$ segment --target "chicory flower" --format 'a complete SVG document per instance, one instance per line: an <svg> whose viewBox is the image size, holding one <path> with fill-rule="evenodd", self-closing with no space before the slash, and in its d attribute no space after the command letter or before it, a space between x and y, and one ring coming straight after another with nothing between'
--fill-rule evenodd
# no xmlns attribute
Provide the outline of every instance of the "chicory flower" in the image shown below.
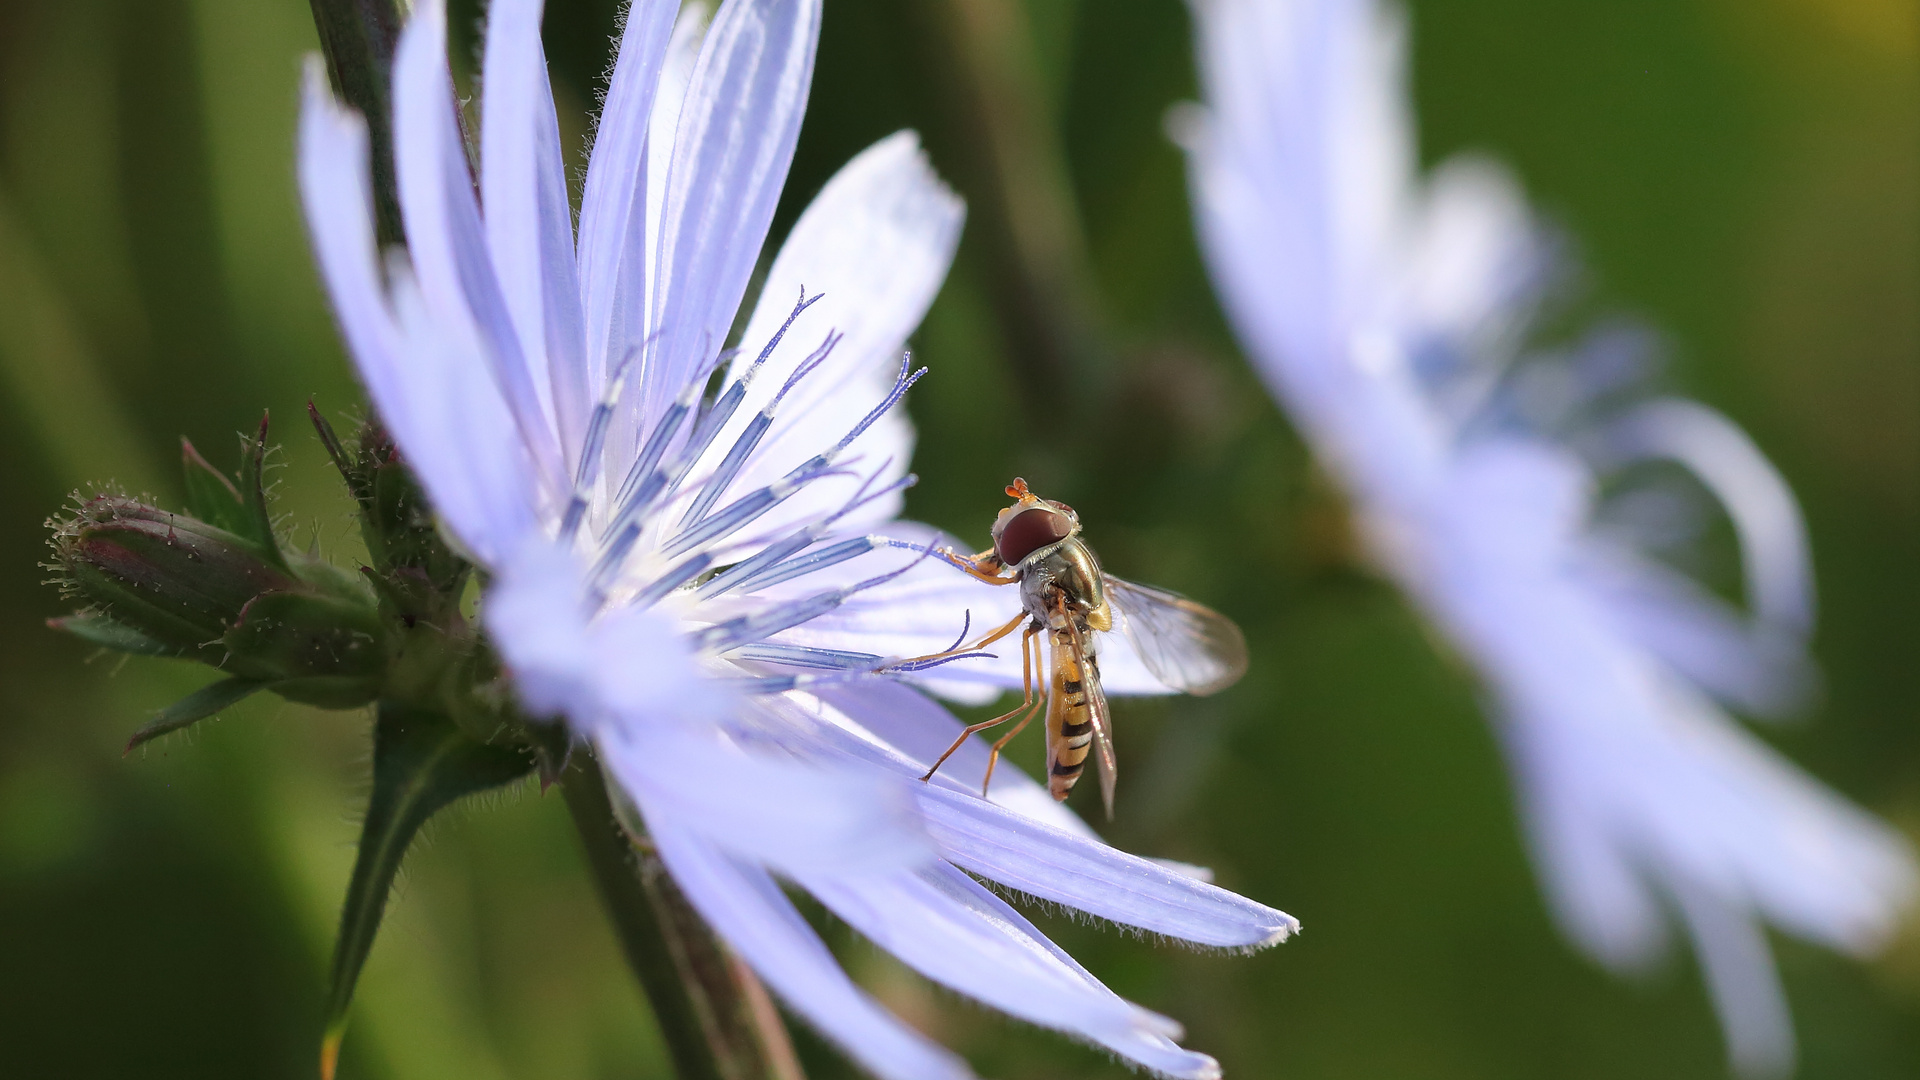
<svg viewBox="0 0 1920 1080"><path fill-rule="evenodd" d="M967 789L986 753L973 746L927 785L915 781L959 723L903 680L922 670L898 658L940 651L961 628L963 607L918 602L915 590L936 567L925 531L896 523L913 434L897 406L914 379L902 348L943 281L961 227L962 205L933 175L910 132L887 137L855 158L818 195L778 252L736 352L724 349L765 240L803 118L821 18L819 0L727 0L711 20L670 0L639 0L630 8L590 160L576 234L540 36L540 0L494 0L486 33L477 186L458 123L441 0L422 0L402 35L393 67L395 162L408 251L375 250L365 124L331 97L317 66L308 72L299 171L314 248L346 342L376 405L450 535L487 574L480 617L527 712L563 721L640 812L667 868L698 911L788 1004L880 1077L965 1077L966 1065L897 1020L852 984L779 886L790 881L923 975L1015 1016L1066 1032L1169 1077L1216 1076L1213 1059L1177 1047L1178 1025L1115 996L976 878L1166 936L1231 950L1271 945L1297 927L1289 916L1101 843L1027 778L1005 769L993 802ZM823 642L792 637L825 616L837 630Z"/></svg>

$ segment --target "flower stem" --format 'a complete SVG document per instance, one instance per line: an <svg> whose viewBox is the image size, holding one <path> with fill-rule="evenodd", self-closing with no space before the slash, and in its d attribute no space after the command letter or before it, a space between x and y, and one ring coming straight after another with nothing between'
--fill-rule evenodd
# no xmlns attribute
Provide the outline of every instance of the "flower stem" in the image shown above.
<svg viewBox="0 0 1920 1080"><path fill-rule="evenodd" d="M366 118L371 142L376 226L381 247L404 243L396 189L390 125L390 68L393 51L404 19L404 0L310 0L316 27L336 93Z"/></svg>
<svg viewBox="0 0 1920 1080"><path fill-rule="evenodd" d="M598 766L583 753L576 753L561 786L611 923L651 1005L680 1080L805 1080L785 1027L766 990L750 970L717 940L672 880L657 854L636 843L617 817Z"/></svg>
<svg viewBox="0 0 1920 1080"><path fill-rule="evenodd" d="M987 290L1012 360L1039 392L1026 397L1048 410L1036 430L1045 433L1070 427L1057 422L1060 409L1077 407L1110 367L1078 209L1064 150L1048 111L1026 6L1015 0L942 0L908 7L914 46L937 75L936 90L955 144L948 160L970 203L970 214L979 224L983 254L992 267Z"/></svg>

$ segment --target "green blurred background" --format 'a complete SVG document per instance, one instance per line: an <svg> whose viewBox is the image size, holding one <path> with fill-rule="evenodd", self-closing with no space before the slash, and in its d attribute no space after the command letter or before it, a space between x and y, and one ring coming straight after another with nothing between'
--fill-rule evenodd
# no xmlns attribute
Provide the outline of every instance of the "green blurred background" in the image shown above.
<svg viewBox="0 0 1920 1080"><path fill-rule="evenodd" d="M1124 790L1109 837L1133 850L1213 865L1222 883L1302 917L1305 936L1254 958L1199 955L1036 913L1070 950L1127 996L1180 1018L1233 1077L1723 1077L1717 1026L1685 952L1638 982L1615 981L1569 950L1550 925L1519 839L1507 776L1468 675L1352 554L1339 504L1233 350L1190 238L1181 158L1161 134L1164 108L1195 92L1186 12L1178 0L829 0L812 104L776 234L848 155L909 124L974 207L960 260L916 343L933 372L910 400L922 434L911 513L969 537L981 534L1013 472L1078 507L1110 568L1202 597L1241 621L1255 650L1252 675L1221 698L1117 705ZM349 510L299 412L310 394L336 418L361 402L315 288L290 172L298 62L315 43L305 0L3 0L0 19L0 647L0 1074L25 1077L289 1077L313 1074L325 965L368 776L367 719L258 700L124 760L119 748L149 711L207 679L187 666L96 659L40 625L61 606L42 569L45 519L78 487L107 479L175 501L178 434L231 468L237 431L270 407L285 447L280 490L300 538L353 557ZM1586 309L1640 312L1671 336L1670 382L1743 422L1800 492L1817 546L1827 697L1808 724L1766 734L1821 778L1920 837L1916 613L1920 599L1920 33L1912 0L1430 0L1413 5L1415 79L1425 158L1481 147L1511 161L1540 205L1577 237L1589 268ZM414 855L362 983L341 1077L470 1080L665 1076L661 1045L598 910L558 798L528 786L445 815ZM1777 938L1810 1079L1920 1077L1920 922L1867 966ZM1121 1076L1103 1057L954 999L830 925L829 937L868 986L991 1076ZM577 147L614 25L614 0L550 0L546 34L564 126ZM852 1075L831 1050L800 1036L811 1076ZM471 54L478 8L455 3L456 50Z"/></svg>

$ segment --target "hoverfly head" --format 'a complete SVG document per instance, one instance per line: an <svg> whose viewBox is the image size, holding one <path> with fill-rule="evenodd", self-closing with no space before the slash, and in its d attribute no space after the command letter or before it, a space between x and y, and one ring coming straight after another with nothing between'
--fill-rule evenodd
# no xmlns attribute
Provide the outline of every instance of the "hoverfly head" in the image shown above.
<svg viewBox="0 0 1920 1080"><path fill-rule="evenodd" d="M1079 530L1077 515L1064 503L1041 499L1032 493L1023 479L1017 477L1005 492L1017 502L1000 511L991 530L996 555L1005 565L1014 566L1036 551L1068 538Z"/></svg>

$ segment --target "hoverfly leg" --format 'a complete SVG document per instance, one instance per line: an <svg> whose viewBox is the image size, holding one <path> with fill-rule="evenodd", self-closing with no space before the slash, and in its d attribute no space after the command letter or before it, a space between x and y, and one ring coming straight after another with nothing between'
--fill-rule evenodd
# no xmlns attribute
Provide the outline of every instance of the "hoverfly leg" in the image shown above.
<svg viewBox="0 0 1920 1080"><path fill-rule="evenodd" d="M980 650L1012 633L1027 616L1023 611L1008 622L977 642L932 654L908 658L892 662L893 666L925 663Z"/></svg>
<svg viewBox="0 0 1920 1080"><path fill-rule="evenodd" d="M973 735L979 732L1002 724L1027 711L1033 706L1034 690L1029 674L1030 643L1037 630L1030 626L1023 638L1023 680L1026 684L1023 702L1013 710L991 719L965 727L956 739L920 779L927 783L944 763L949 758ZM989 641L997 639L1012 631L1012 623L996 633Z"/></svg>
<svg viewBox="0 0 1920 1080"><path fill-rule="evenodd" d="M1044 712L1045 694L1036 695L1033 688L1037 682L1044 686L1045 674L1038 670L1040 658L1030 644L1039 630L1031 625L1023 638L1023 682L1026 700L1022 708L1033 706L1017 724L992 744L982 783L982 799L987 798L992 775L1003 748L1038 716Z"/></svg>
<svg viewBox="0 0 1920 1080"><path fill-rule="evenodd" d="M1019 579L1018 575L999 576L1006 568L992 549L969 557L962 557L947 549L940 549L936 554L953 566L961 570L976 579L991 585L1007 585L1016 583Z"/></svg>

